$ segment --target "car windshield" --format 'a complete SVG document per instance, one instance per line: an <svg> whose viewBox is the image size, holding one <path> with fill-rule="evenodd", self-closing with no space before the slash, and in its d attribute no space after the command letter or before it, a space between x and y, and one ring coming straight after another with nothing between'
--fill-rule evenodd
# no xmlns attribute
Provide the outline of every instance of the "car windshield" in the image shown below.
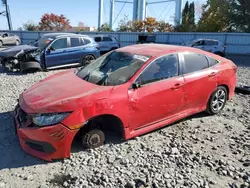
<svg viewBox="0 0 250 188"><path fill-rule="evenodd" d="M197 41L198 40L187 40L189 41L185 41L185 45L187 45L187 46L191 45Z"/></svg>
<svg viewBox="0 0 250 188"><path fill-rule="evenodd" d="M141 67L141 66L151 57L142 55L134 54L129 53L120 51L112 51L100 57L85 67L80 69L77 73L77 76L88 82L99 85L112 86L119 85L124 83L128 81Z"/></svg>

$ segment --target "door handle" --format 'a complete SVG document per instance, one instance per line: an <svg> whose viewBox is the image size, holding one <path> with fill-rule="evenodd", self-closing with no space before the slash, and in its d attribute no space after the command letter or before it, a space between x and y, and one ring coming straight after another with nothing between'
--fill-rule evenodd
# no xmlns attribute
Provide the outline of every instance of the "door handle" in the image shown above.
<svg viewBox="0 0 250 188"><path fill-rule="evenodd" d="M173 90L175 90L181 87L183 84L178 83L176 84L172 87L170 88Z"/></svg>
<svg viewBox="0 0 250 188"><path fill-rule="evenodd" d="M213 77L217 75L217 73L215 72L213 72L209 74L208 77Z"/></svg>

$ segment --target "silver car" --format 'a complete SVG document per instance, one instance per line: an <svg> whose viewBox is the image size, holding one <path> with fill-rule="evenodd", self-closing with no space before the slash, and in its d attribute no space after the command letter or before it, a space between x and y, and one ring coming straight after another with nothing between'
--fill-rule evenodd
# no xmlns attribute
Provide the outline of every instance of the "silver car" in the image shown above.
<svg viewBox="0 0 250 188"><path fill-rule="evenodd" d="M0 32L0 47L4 45L19 45L21 42L20 38L18 36L11 33L4 32Z"/></svg>
<svg viewBox="0 0 250 188"><path fill-rule="evenodd" d="M211 39L197 39L195 40L184 42L185 47L186 46L188 46L201 49L202 50L210 52L224 57L225 56L226 46L223 42L217 40Z"/></svg>
<svg viewBox="0 0 250 188"><path fill-rule="evenodd" d="M95 42L99 44L100 48L101 55L102 54L103 54L110 51L115 49L120 48L120 44L118 40L114 37L110 35L105 36L103 35L96 35L98 36L94 36L94 38Z"/></svg>

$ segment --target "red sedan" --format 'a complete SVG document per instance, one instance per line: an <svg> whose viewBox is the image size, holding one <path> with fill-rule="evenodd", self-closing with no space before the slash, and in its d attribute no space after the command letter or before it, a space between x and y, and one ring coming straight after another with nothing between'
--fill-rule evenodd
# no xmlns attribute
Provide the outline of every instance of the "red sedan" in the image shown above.
<svg viewBox="0 0 250 188"><path fill-rule="evenodd" d="M71 145L73 140L77 135L81 138L84 148L95 148L105 143L106 130L113 130L123 139L129 139L165 126L183 118L206 110L210 114L217 114L223 109L227 101L233 97L236 83L236 74L237 68L233 62L217 55L194 48L155 44L142 44L125 47L109 52L85 67L69 70L55 74L35 84L20 95L19 102L14 113L17 132L21 146L25 151L39 158L50 161L54 159L70 157Z"/></svg>

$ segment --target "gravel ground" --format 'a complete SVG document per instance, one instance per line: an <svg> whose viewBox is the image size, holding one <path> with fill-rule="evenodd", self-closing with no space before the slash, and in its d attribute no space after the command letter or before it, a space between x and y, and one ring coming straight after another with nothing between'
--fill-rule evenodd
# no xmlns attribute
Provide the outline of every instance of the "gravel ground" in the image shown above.
<svg viewBox="0 0 250 188"><path fill-rule="evenodd" d="M97 149L82 152L79 143L74 143L72 150L72 155L71 159L66 159L48 163L33 157L23 152L14 133L12 117L12 112L19 94L26 88L30 86L35 82L59 71L43 72L25 75L20 74L6 73L0 66L0 149L1 153L0 164L0 188L7 187L27 188L68 187L123 187L127 188L138 187L156 188L157 187L202 187L206 188L211 187L221 188L230 187L250 187L250 96L237 94L232 100L228 102L222 114L211 117L203 113L191 117L167 127L125 142L111 142ZM250 85L250 67L239 67L238 74L238 78L239 82Z"/></svg>

